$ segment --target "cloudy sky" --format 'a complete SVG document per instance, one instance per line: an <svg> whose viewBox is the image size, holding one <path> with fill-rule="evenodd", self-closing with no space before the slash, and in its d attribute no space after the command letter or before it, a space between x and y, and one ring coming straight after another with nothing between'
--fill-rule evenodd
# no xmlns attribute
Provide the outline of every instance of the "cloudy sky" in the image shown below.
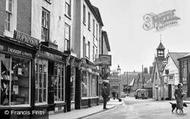
<svg viewBox="0 0 190 119"><path fill-rule="evenodd" d="M160 42L160 33L162 37L161 39L166 49L166 54L168 51L175 52L190 52L190 0L91 0L92 4L93 4L99 8L101 13L104 24L104 28L108 33L108 37L110 42L112 59L112 65L111 69L116 69L119 64L122 70L123 71L141 71L142 66L147 67L151 66L154 59L156 53L156 49ZM175 9L176 9L175 15L181 18L177 26L169 27L164 30L160 32L154 30L146 31L142 28L143 22L144 24L143 16L148 13L153 13L158 14L165 11Z"/></svg>

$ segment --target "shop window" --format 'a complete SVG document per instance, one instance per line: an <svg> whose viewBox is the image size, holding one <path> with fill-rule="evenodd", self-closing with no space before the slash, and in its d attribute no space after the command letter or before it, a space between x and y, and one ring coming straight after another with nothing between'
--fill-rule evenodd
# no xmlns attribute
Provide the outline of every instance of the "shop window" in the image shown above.
<svg viewBox="0 0 190 119"><path fill-rule="evenodd" d="M92 95L93 97L97 96L97 77L98 76L94 75L92 77Z"/></svg>
<svg viewBox="0 0 190 119"><path fill-rule="evenodd" d="M72 67L71 72L71 78L70 82L71 86L71 101L74 101L75 99L75 71L76 71L74 67Z"/></svg>
<svg viewBox="0 0 190 119"><path fill-rule="evenodd" d="M83 86L81 86L82 90L81 88L82 93L82 97L87 97L87 92L88 88L87 81L87 72L83 72L81 85Z"/></svg>
<svg viewBox="0 0 190 119"><path fill-rule="evenodd" d="M46 60L36 59L35 72L36 77L35 80L35 102L38 103L47 103L47 92L48 76L48 62Z"/></svg>
<svg viewBox="0 0 190 119"><path fill-rule="evenodd" d="M92 88L92 82L91 78L92 80L91 75L90 73L87 73L87 83L88 87L87 91L88 93L88 97L91 97L92 95L92 90L91 92Z"/></svg>
<svg viewBox="0 0 190 119"><path fill-rule="evenodd" d="M64 75L65 77L64 73L65 69L64 71L64 65L57 63L55 63L54 66L54 79L55 77L53 84L54 82L54 100L57 101L64 101Z"/></svg>
<svg viewBox="0 0 190 119"><path fill-rule="evenodd" d="M30 77L30 70L31 66L30 60L17 58L11 57L7 55L1 54L0 55L0 62L1 60L0 67L0 83L1 87L0 94L0 105L14 105L29 104L29 98L30 90L29 92L30 86L29 87Z"/></svg>

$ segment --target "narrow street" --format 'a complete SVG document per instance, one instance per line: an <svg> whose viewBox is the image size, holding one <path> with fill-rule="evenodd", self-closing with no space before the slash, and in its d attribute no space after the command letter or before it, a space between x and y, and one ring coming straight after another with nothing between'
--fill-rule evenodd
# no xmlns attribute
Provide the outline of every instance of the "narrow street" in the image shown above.
<svg viewBox="0 0 190 119"><path fill-rule="evenodd" d="M177 114L174 112L173 114L171 111L171 104L170 106L169 102L175 102L173 101L155 101L150 99L146 100L147 99L143 100L140 99L136 100L137 99L127 97L123 100L123 104L120 105L115 108L92 116L85 118L86 119L180 119L189 119L190 117L190 107L184 108L184 114Z"/></svg>

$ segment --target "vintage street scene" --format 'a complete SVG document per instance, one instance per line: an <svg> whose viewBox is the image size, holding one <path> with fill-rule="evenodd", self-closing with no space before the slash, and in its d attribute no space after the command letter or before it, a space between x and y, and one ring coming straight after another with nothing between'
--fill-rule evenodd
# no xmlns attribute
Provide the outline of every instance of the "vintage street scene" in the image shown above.
<svg viewBox="0 0 190 119"><path fill-rule="evenodd" d="M3 119L190 119L190 29L190 0L0 0L0 118Z"/></svg>

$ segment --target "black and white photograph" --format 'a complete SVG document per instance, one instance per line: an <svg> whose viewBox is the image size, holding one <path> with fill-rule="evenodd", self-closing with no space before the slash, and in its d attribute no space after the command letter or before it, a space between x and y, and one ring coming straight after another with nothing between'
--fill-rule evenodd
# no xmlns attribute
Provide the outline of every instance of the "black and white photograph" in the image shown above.
<svg viewBox="0 0 190 119"><path fill-rule="evenodd" d="M3 119L189 119L190 117L190 16L190 0L0 0L0 118Z"/></svg>

